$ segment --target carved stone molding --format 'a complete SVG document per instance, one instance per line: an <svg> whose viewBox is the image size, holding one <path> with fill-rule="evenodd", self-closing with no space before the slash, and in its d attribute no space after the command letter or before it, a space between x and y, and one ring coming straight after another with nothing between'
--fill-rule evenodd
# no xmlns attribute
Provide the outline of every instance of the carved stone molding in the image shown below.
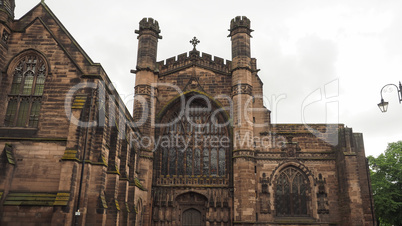
<svg viewBox="0 0 402 226"><path fill-rule="evenodd" d="M318 211L317 209L318 214L329 214L328 202L327 193L325 187L326 182L325 178L323 179L321 174L319 174L319 178L317 179L316 177L316 184L318 184L318 188L317 199Z"/></svg>
<svg viewBox="0 0 402 226"><path fill-rule="evenodd" d="M152 87L148 85L137 85L135 88L135 95L148 95L150 96L152 92Z"/></svg>
<svg viewBox="0 0 402 226"><path fill-rule="evenodd" d="M270 195L268 187L269 181L269 180L264 172L262 175L262 178L260 178L261 188L261 192L259 196L260 206L260 213L266 214L270 214L271 213L270 202Z"/></svg>
<svg viewBox="0 0 402 226"><path fill-rule="evenodd" d="M301 150L297 142L285 142L281 148L282 154L281 152L281 157L298 157L299 153Z"/></svg>
<svg viewBox="0 0 402 226"><path fill-rule="evenodd" d="M6 30L4 30L2 36L2 42L3 40L6 44L8 42L10 35Z"/></svg>
<svg viewBox="0 0 402 226"><path fill-rule="evenodd" d="M252 94L252 86L248 84L238 84L234 86L232 86L232 88L231 95L234 96L240 94L247 94L251 96Z"/></svg>

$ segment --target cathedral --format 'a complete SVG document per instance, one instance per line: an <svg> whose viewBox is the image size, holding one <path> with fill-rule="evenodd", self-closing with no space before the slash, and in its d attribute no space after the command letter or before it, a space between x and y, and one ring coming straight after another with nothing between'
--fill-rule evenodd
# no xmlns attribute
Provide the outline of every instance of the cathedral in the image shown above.
<svg viewBox="0 0 402 226"><path fill-rule="evenodd" d="M130 72L135 74L135 81L133 106L125 106L101 64L93 62L47 5L42 1L19 19L14 18L15 0L0 0L0 225L105 225L223 226L228 225L313 225L327 226L375 225L375 220L371 187L362 134L356 133L342 124L283 124L271 123L269 110L263 104L263 84L260 78L256 59L250 56L252 24L246 16L236 17L230 21L228 34L233 58L226 60L197 50L198 38L191 39L192 50L164 60L157 60L158 44L161 38L161 29L157 21L151 18L143 18L137 26L138 48L136 68ZM126 107L133 108L133 115Z"/></svg>

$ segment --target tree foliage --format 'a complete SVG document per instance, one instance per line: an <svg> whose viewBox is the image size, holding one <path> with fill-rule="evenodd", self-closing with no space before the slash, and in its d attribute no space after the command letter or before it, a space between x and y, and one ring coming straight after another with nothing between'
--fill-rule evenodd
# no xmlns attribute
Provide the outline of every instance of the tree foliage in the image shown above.
<svg viewBox="0 0 402 226"><path fill-rule="evenodd" d="M397 141L399 142L390 143L384 153L380 155L376 158L372 156L368 156L374 200L375 214L381 225L389 225L402 226L402 141Z"/></svg>

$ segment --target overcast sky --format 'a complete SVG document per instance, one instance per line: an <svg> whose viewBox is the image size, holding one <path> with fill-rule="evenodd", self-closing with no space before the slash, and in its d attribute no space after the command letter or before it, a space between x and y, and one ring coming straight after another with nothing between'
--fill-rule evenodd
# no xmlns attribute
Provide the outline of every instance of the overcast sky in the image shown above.
<svg viewBox="0 0 402 226"><path fill-rule="evenodd" d="M272 110L272 123L342 123L363 135L365 143L366 155L378 155L386 149L388 143L402 140L402 104L399 104L396 89L387 89L384 93L384 99L389 102L388 113L381 113L377 106L380 101L380 91L383 86L389 83L397 84L402 78L402 1L381 0L339 1L263 0L259 1L221 0L188 1L170 0L139 1L127 0L45 0L49 7L93 60L102 64L130 111L131 109L135 75L130 74L130 69L135 69L137 52L137 35L133 33L142 17L151 17L158 20L163 38L158 44L158 61L192 50L190 40L195 36L202 42L196 47L199 51L231 60L231 46L228 29L232 18L241 15L247 16L251 21L252 34L251 45L252 57L257 58L257 66L260 70L259 75L264 84L264 92L267 107ZM21 17L37 4L41 0L16 0L16 20Z"/></svg>

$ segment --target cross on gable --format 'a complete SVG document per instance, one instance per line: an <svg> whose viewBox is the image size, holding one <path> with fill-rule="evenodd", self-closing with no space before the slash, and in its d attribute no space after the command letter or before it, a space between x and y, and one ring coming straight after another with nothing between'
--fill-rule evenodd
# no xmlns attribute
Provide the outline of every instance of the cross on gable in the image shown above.
<svg viewBox="0 0 402 226"><path fill-rule="evenodd" d="M190 42L193 46L193 50L196 50L196 45L201 42L195 37L191 40L190 41Z"/></svg>

